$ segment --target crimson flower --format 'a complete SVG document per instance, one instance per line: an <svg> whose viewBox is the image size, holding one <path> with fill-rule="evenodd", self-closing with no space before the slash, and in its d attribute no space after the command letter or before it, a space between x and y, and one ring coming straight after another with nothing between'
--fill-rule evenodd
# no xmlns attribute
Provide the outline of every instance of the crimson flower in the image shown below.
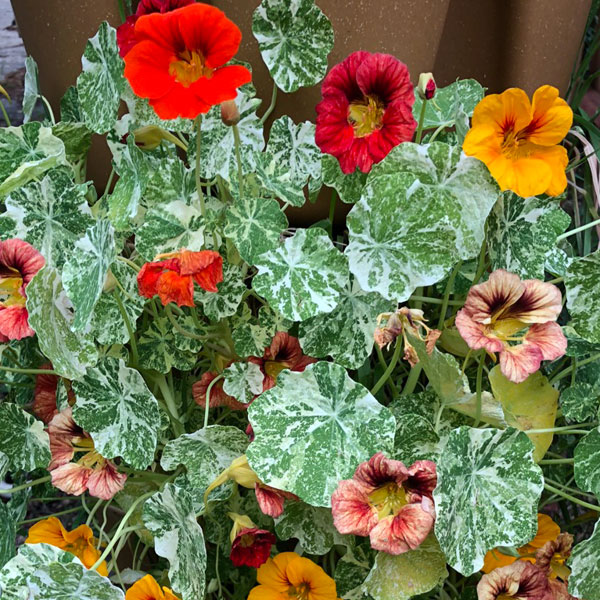
<svg viewBox="0 0 600 600"><path fill-rule="evenodd" d="M396 555L415 549L425 540L433 527L435 516L432 494L437 482L436 468L435 463L426 460L418 461L408 468L402 462L386 458L382 453L377 453L369 461L361 463L357 468L352 479L340 481L332 496L332 511L334 523L340 533L370 537L371 545L374 549Z"/></svg>
<svg viewBox="0 0 600 600"><path fill-rule="evenodd" d="M28 312L25 305L26 301L26 288L34 276L45 264L43 256L32 246L27 242L17 239L10 239L0 243L0 342L6 342L10 340L18 340L35 335L34 330L28 325Z"/></svg>
<svg viewBox="0 0 600 600"><path fill-rule="evenodd" d="M322 83L322 100L316 107L317 114L315 139L318 146L325 153L331 154L337 158L344 173L353 173L357 167L364 173L370 172L373 164L381 161L398 144L412 139L416 126L412 113L414 93L406 65L391 55L358 51L353 53L331 70Z"/></svg>
<svg viewBox="0 0 600 600"><path fill-rule="evenodd" d="M180 306L194 306L193 294L194 290L194 281L203 289L210 292L218 292L216 285L223 280L222 257L216 252L207 250L196 252L182 250L177 252L161 255L157 257L167 259L156 262L145 263L137 277L139 294L148 299L158 295L164 307L170 302L175 302Z"/></svg>
<svg viewBox="0 0 600 600"><path fill-rule="evenodd" d="M230 554L230 558L235 567L246 566L257 568L261 565L266 562L270 555L272 545L276 543L276 537L269 531L257 528L251 519L246 515L231 512L227 514L234 522L230 535L230 538L232 546Z"/></svg>
<svg viewBox="0 0 600 600"><path fill-rule="evenodd" d="M172 119L177 117L192 118L209 111L211 107L235 98L238 87L251 81L251 71L240 65L226 65L237 52L241 39L241 33L238 27L217 8L203 3L193 3L170 12L146 14L135 22L135 43L124 57L125 67L124 73L135 93L140 97L147 98L158 116L163 119Z"/></svg>

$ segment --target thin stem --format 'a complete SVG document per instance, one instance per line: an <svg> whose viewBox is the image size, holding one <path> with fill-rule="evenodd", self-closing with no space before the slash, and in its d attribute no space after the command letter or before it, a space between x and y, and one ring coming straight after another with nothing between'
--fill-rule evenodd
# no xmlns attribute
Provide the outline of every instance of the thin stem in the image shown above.
<svg viewBox="0 0 600 600"><path fill-rule="evenodd" d="M172 421L174 432L177 437L185 432L175 401L165 377L163 376L156 378L156 380L166 405L169 413L172 417Z"/></svg>
<svg viewBox="0 0 600 600"><path fill-rule="evenodd" d="M419 363L412 368L409 374L404 387L402 391L402 395L408 395L413 393L417 383L422 370L422 365L423 364Z"/></svg>
<svg viewBox="0 0 600 600"><path fill-rule="evenodd" d="M484 237L481 248L478 263L478 267L472 284L473 286L477 284L483 275L485 268L485 259L487 247L486 240Z"/></svg>
<svg viewBox="0 0 600 600"><path fill-rule="evenodd" d="M445 317L449 302L449 298L451 294L453 287L454 282L462 264L462 261L459 261L453 270L448 280L444 294L440 315L438 322L437 329L442 329L443 325L444 325Z"/></svg>
<svg viewBox="0 0 600 600"><path fill-rule="evenodd" d="M45 483L51 480L51 476L49 475L44 477L10 488L6 489L0 489L0 495L11 494L33 487L40 484Z"/></svg>
<svg viewBox="0 0 600 600"><path fill-rule="evenodd" d="M177 322L169 304L165 305L165 313L174 329L184 336L193 339L201 341L206 340L206 336L200 336L189 331L185 329Z"/></svg>
<svg viewBox="0 0 600 600"><path fill-rule="evenodd" d="M76 507L57 512L53 513L50 515L44 515L33 518L20 521L16 523L19 526L26 525L24 524L32 523L43 520L50 517L48 516L56 517L76 512L81 511L81 506L76 506Z"/></svg>
<svg viewBox="0 0 600 600"><path fill-rule="evenodd" d="M418 302L422 302L426 303L443 305L445 300L436 298L418 295L411 295L410 299ZM463 306L465 301L459 301L447 300L447 306Z"/></svg>
<svg viewBox="0 0 600 600"><path fill-rule="evenodd" d="M129 266L131 268L136 271L136 273L140 271L141 269L137 264L130 260L122 256L117 256L117 260L118 260Z"/></svg>
<svg viewBox="0 0 600 600"><path fill-rule="evenodd" d="M479 358L478 367L476 377L476 410L474 427L476 427L480 424L482 411L482 382L483 368L485 361L485 354L486 353L482 352Z"/></svg>
<svg viewBox="0 0 600 600"><path fill-rule="evenodd" d="M560 459L546 459L540 460L538 464L543 465L569 464L573 464L575 459L571 458L562 458Z"/></svg>
<svg viewBox="0 0 600 600"><path fill-rule="evenodd" d="M385 383L392 373L396 366L399 359L400 353L402 346L402 339L400 336L396 341L396 345L394 351L391 361L385 371L381 376L372 389L370 394L374 395L378 392Z"/></svg>
<svg viewBox="0 0 600 600"><path fill-rule="evenodd" d="M86 525L90 525L93 519L95 514L100 506L103 500L102 499L98 499L91 510L88 514L88 518L86 520ZM83 500L83 495L82 498Z"/></svg>
<svg viewBox="0 0 600 600"><path fill-rule="evenodd" d="M24 374L37 375L43 374L54 375L60 375L56 371L49 369L37 369L17 368L4 366L0 366L0 371L4 371Z"/></svg>
<svg viewBox="0 0 600 600"><path fill-rule="evenodd" d="M596 498L594 494L589 494L581 491L581 490L569 487L552 479L545 477L545 482L546 482L563 490L564 491L581 496L586 496L594 499ZM568 482L571 483L571 481Z"/></svg>
<svg viewBox="0 0 600 600"><path fill-rule="evenodd" d="M571 236L579 233L600 224L600 219L598 219L576 228L568 231L560 235L556 239L556 243Z"/></svg>
<svg viewBox="0 0 600 600"><path fill-rule="evenodd" d="M209 415L210 403L210 394L214 386L219 380L223 379L223 375L221 373L211 381L207 388L205 399L204 429L208 426Z"/></svg>
<svg viewBox="0 0 600 600"><path fill-rule="evenodd" d="M55 116L54 115L53 110L48 100L42 95L38 96L40 97L45 107L52 125L56 124Z"/></svg>
<svg viewBox="0 0 600 600"><path fill-rule="evenodd" d="M195 169L195 181L200 204L201 217L206 218L206 211L204 197L200 177L200 164L201 142L201 130L202 116L198 115L195 120L196 130L196 146Z"/></svg>
<svg viewBox="0 0 600 600"><path fill-rule="evenodd" d="M132 362L134 366L137 366L139 357L138 354L137 344L135 336L135 331L124 306L118 289L114 289L113 293L118 309L125 324L128 333L132 356Z"/></svg>
<svg viewBox="0 0 600 600"><path fill-rule="evenodd" d="M277 86L274 82L273 87L271 101L269 106L261 118L261 125L265 125L264 124L270 115L273 111L275 107L277 98Z"/></svg>
<svg viewBox="0 0 600 600"><path fill-rule="evenodd" d="M0 109L2 112L3 117L8 127L9 125L9 128L12 124L7 112L2 101L0 101Z"/></svg>
<svg viewBox="0 0 600 600"><path fill-rule="evenodd" d="M332 239L333 237L334 220L337 194L337 192L334 187L332 190L331 200L330 198L329 214L328 219L330 223Z"/></svg>
<svg viewBox="0 0 600 600"><path fill-rule="evenodd" d="M566 493L546 482L545 481L544 487L549 491L556 495L560 496L583 507L599 512L600 512L600 506L588 503L575 497L570 494Z"/></svg>
<svg viewBox="0 0 600 600"><path fill-rule="evenodd" d="M420 113L418 125L415 137L415 143L420 144L421 142L426 110L427 100L423 99Z"/></svg>
<svg viewBox="0 0 600 600"><path fill-rule="evenodd" d="M243 196L243 173L241 155L241 140L238 126L235 123L232 127L234 138L235 152L237 167L237 175L238 179L239 195L241 199Z"/></svg>
<svg viewBox="0 0 600 600"><path fill-rule="evenodd" d="M600 359L600 353L597 353L581 361L578 361L576 365L574 364L561 371L550 380L550 384L553 385L557 381L571 373L571 371L584 365L597 360Z"/></svg>

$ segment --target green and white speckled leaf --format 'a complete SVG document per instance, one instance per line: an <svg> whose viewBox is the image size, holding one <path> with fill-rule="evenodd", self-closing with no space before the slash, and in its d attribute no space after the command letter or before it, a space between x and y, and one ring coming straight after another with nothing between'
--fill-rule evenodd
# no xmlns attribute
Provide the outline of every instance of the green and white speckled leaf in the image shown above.
<svg viewBox="0 0 600 600"><path fill-rule="evenodd" d="M52 127L52 131L55 136L62 140L65 146L66 157L70 162L74 164L85 158L90 147L92 138L92 133L85 124L73 122L59 122Z"/></svg>
<svg viewBox="0 0 600 600"><path fill-rule="evenodd" d="M21 470L30 472L38 468L45 469L50 461L49 439L44 424L15 404L6 403L0 404L0 451L8 457L13 471Z"/></svg>
<svg viewBox="0 0 600 600"><path fill-rule="evenodd" d="M344 174L341 169L337 158L327 154L322 154L322 176L324 184L333 188L337 191L339 197L344 203L353 204L359 201L367 180L367 174L357 169L354 173L348 174Z"/></svg>
<svg viewBox="0 0 600 600"><path fill-rule="evenodd" d="M264 375L260 367L254 363L246 362L235 362L223 371L224 380L223 385L224 392L242 403L247 404L256 396L263 392L263 383Z"/></svg>
<svg viewBox="0 0 600 600"><path fill-rule="evenodd" d="M227 181L237 178L237 164L235 150L235 141L233 128L223 124L220 114L220 109L217 105L203 118L201 133L201 176L208 179L213 179L217 174ZM256 153L262 151L265 144L262 124L255 111L260 103L259 99L253 98L242 91L238 91L236 102L240 115L240 120L237 126L240 136L241 146L240 151L243 173L252 173L256 168Z"/></svg>
<svg viewBox="0 0 600 600"><path fill-rule="evenodd" d="M25 69L23 99L22 106L23 118L23 122L26 123L30 121L39 96L38 81L38 67L32 56L27 56L25 60Z"/></svg>
<svg viewBox="0 0 600 600"><path fill-rule="evenodd" d="M579 335L586 340L595 343L600 343L600 287L598 283L600 279L600 250L584 257L574 260L567 269L564 282L566 290L567 302L567 309L572 319L571 324Z"/></svg>
<svg viewBox="0 0 600 600"><path fill-rule="evenodd" d="M69 86L60 101L60 113L61 121L77 123L82 121L81 107L80 106L77 89L75 86Z"/></svg>
<svg viewBox="0 0 600 600"><path fill-rule="evenodd" d="M584 491L591 492L600 498L600 430L594 429L582 438L575 448L574 453L574 470L575 480L579 488Z"/></svg>
<svg viewBox="0 0 600 600"><path fill-rule="evenodd" d="M176 251L183 248L193 251L200 251L204 245L204 224L199 207L187 204L179 199L162 205L152 208L145 214L143 224L136 234L136 248L146 261L152 261L156 255Z"/></svg>
<svg viewBox="0 0 600 600"><path fill-rule="evenodd" d="M331 510L327 508L311 506L302 502L286 502L284 512L275 522L275 531L279 539L286 540L293 538L298 540L302 552L315 555L322 555L326 553L335 545L348 545L349 536L342 536L334 526Z"/></svg>
<svg viewBox="0 0 600 600"><path fill-rule="evenodd" d="M2 528L0 528L0 569L10 560L16 555L16 526L15 521L12 517L10 510L7 503L0 502L0 519L2 523ZM2 592L1 583L0 585L0 595Z"/></svg>
<svg viewBox="0 0 600 600"><path fill-rule="evenodd" d="M286 165L279 163L266 154L257 154L256 161L255 175L266 195L270 195L294 207L300 207L304 205L306 199L302 188L293 181L291 172L286 167Z"/></svg>
<svg viewBox="0 0 600 600"><path fill-rule="evenodd" d="M4 479L9 469L10 464L10 460L8 456L2 451L0 449L0 480Z"/></svg>
<svg viewBox="0 0 600 600"><path fill-rule="evenodd" d="M111 272L126 292L125 294L118 286L113 291L102 293L95 306L91 322L91 333L100 344L108 345L115 344L126 344L129 340L129 333L118 306L116 295L120 299L130 322L135 327L135 323L142 312L146 299L139 296L136 273L132 268L120 261L116 261L111 267Z"/></svg>
<svg viewBox="0 0 600 600"><path fill-rule="evenodd" d="M67 165L64 143L52 134L51 128L42 126L40 122L31 122L18 127L8 127L0 129L0 194L6 194L33 179L38 178L47 170L62 165Z"/></svg>
<svg viewBox="0 0 600 600"><path fill-rule="evenodd" d="M29 243L39 250L49 265L61 266L70 255L76 242L94 222L85 196L87 185L74 185L66 170L56 169L50 171L39 181L32 182L9 194L4 201L7 210L0 216L0 236L4 239L16 237Z"/></svg>
<svg viewBox="0 0 600 600"><path fill-rule="evenodd" d="M108 198L109 211L108 216L117 231L123 231L129 229L130 221L136 217L140 208L140 202L150 176L150 169L143 152L135 144L135 139L132 135L127 138L127 146L122 148L120 156L115 168L119 178L112 193Z"/></svg>
<svg viewBox="0 0 600 600"><path fill-rule="evenodd" d="M590 342L579 336L573 327L567 325L562 328L568 342L566 353L567 356L578 358L585 357L600 351L600 343L596 343Z"/></svg>
<svg viewBox="0 0 600 600"><path fill-rule="evenodd" d="M94 365L98 358L97 350L90 333L72 332L73 313L72 306L66 294L58 271L50 266L45 266L34 277L27 287L27 306L29 324L36 333L41 351L52 362L53 368L58 374L71 380L81 378L90 366Z"/></svg>
<svg viewBox="0 0 600 600"><path fill-rule="evenodd" d="M267 299L269 303L285 317L295 321L301 321L322 313L331 312L337 305L340 295L348 281L348 268L346 259L334 246L324 230L317 228L312 229L299 229L293 237L288 238L276 249L265 253L255 260L258 273L253 280L253 287L257 293Z"/></svg>
<svg viewBox="0 0 600 600"><path fill-rule="evenodd" d="M140 332L138 342L138 347L140 366L145 369L152 369L161 373L168 373L173 368L185 371L191 370L196 363L196 354L187 350L181 350L177 339L183 336L174 330L173 326L165 316L149 320L147 327Z"/></svg>
<svg viewBox="0 0 600 600"><path fill-rule="evenodd" d="M344 368L334 363L319 362L308 366L304 372L281 371L275 387L261 394L249 407L248 414L256 436L247 453L249 463L263 482L276 488L292 492L312 506L330 506L331 495L340 480L351 477L357 465L379 451L392 452L396 419L364 387L351 379Z"/></svg>
<svg viewBox="0 0 600 600"><path fill-rule="evenodd" d="M155 551L157 555L167 559L170 563L169 576L171 587L183 600L196 600L204 598L205 589L206 551L203 530L197 522L190 493L169 483L162 492L155 495L144 504L143 522L155 537Z"/></svg>
<svg viewBox="0 0 600 600"><path fill-rule="evenodd" d="M560 399L560 404L563 416L570 422L579 423L591 420L597 415L600 407L600 386L585 382L576 382L574 385L567 388L561 392Z"/></svg>
<svg viewBox="0 0 600 600"><path fill-rule="evenodd" d="M407 465L410 465L418 460L431 460L435 462L439 456L440 452L440 437L429 420L418 414L397 414L392 407L389 407L396 419L396 431L393 458L401 461Z"/></svg>
<svg viewBox="0 0 600 600"><path fill-rule="evenodd" d="M233 241L241 257L252 266L260 254L276 248L280 241L281 232L288 226L288 221L279 204L276 200L245 196L241 198L235 199L226 212L226 221L223 233Z"/></svg>
<svg viewBox="0 0 600 600"><path fill-rule="evenodd" d="M430 535L418 548L399 555L393 555L382 552L377 553L373 567L362 587L363 591L370 595L374 600L407 600L419 594L423 594L431 590L441 583L448 575L445 556L434 536Z"/></svg>
<svg viewBox="0 0 600 600"><path fill-rule="evenodd" d="M304 351L308 355L320 358L330 355L338 363L350 369L358 369L371 353L374 342L373 334L376 328L376 319L379 314L393 309L392 303L374 292L368 293L363 291L355 280L352 289L344 289L336 307L332 312L316 316L302 323L299 332L300 343Z"/></svg>
<svg viewBox="0 0 600 600"><path fill-rule="evenodd" d="M244 454L249 443L247 435L238 428L230 426L213 425L190 434L184 434L174 440L169 441L165 447L161 459L161 467L167 471L174 471L180 464L185 466L188 480L196 498L202 499L204 492L223 470L230 466L232 461ZM226 500L232 493L232 484L226 484L212 491L209 500Z"/></svg>
<svg viewBox="0 0 600 600"><path fill-rule="evenodd" d="M157 400L150 391L140 373L133 369L126 367L123 361L108 357L95 368L90 369L81 380L73 382L73 389L78 401L73 407L73 420L90 434L94 442L96 450L106 458L121 457L136 469L144 469L153 461L160 424L160 418Z"/></svg>
<svg viewBox="0 0 600 600"><path fill-rule="evenodd" d="M123 75L124 63L120 56L116 40L116 31L106 22L102 22L96 35L88 40L82 59L82 71L77 80L77 90L82 114L85 124L93 131L97 133L105 133L109 131L117 120L121 94L125 86L125 80Z"/></svg>
<svg viewBox="0 0 600 600"><path fill-rule="evenodd" d="M534 278L543 280L546 256L556 243L556 239L570 224L570 216L561 209L558 203L548 199L540 199L536 197L524 198L509 192L502 195L492 211L488 223L488 247L493 269L504 269L517 274L524 279Z"/></svg>
<svg viewBox="0 0 600 600"><path fill-rule="evenodd" d="M584 598L587 600L600 600L600 589L597 582L600 581L600 562L598 558L600 555L600 522L597 522L591 536L587 539L575 545L568 563L571 568L571 575L569 576L568 587L569 593L579 598Z"/></svg>
<svg viewBox="0 0 600 600"><path fill-rule="evenodd" d="M327 58L333 47L334 41L333 29L328 19L312 0L264 0L253 14L252 33L257 40L262 57L278 87L286 93L293 92L300 88L315 85L324 78L327 68Z"/></svg>
<svg viewBox="0 0 600 600"><path fill-rule="evenodd" d="M88 328L92 318L94 308L102 293L108 270L116 258L114 230L109 221L100 220L87 230L85 236L76 242L72 254L65 264L63 271L63 284L75 310L75 315L71 326L74 331L82 331Z"/></svg>
<svg viewBox="0 0 600 600"><path fill-rule="evenodd" d="M223 269L223 281L217 284L218 292L207 292L196 286L194 294L194 300L196 304L200 304L205 315L213 321L218 321L223 318L228 317L235 314L244 294L248 289L244 282L241 269L231 264L225 263Z"/></svg>
<svg viewBox="0 0 600 600"><path fill-rule="evenodd" d="M543 488L542 470L533 461L533 445L524 433L511 428L505 430L487 429L475 429L463 426L451 432L437 463L438 484L433 494L436 508L435 533L451 567L467 576L481 570L486 552L498 546L521 546L533 538L537 530L537 507Z"/></svg>
<svg viewBox="0 0 600 600"><path fill-rule="evenodd" d="M427 101L424 123L424 129L436 128L442 125L452 126L461 114L471 116L475 107L484 96L484 89L475 79L466 79L456 81L448 86L437 89L433 101ZM415 91L415 102L413 106L413 116L418 123L423 101Z"/></svg>
<svg viewBox="0 0 600 600"><path fill-rule="evenodd" d="M485 220L499 195L498 187L483 163L461 154L460 148L437 142L424 146L407 142L399 145L380 163L375 166L369 175L363 195L348 216L349 244L346 250L351 271L365 291L376 291L386 298L400 302L407 300L417 287L432 284L442 279L459 259L468 259L478 254L483 241Z"/></svg>
<svg viewBox="0 0 600 600"><path fill-rule="evenodd" d="M243 303L241 316L234 316L232 336L236 353L243 358L250 356L263 356L264 350L271 342L273 337L277 331L282 331L287 332L293 324L293 322L284 318L280 314L275 312L268 306L262 306L259 310L258 318L252 316L251 312L247 305Z"/></svg>
<svg viewBox="0 0 600 600"><path fill-rule="evenodd" d="M150 177L144 193L145 203L149 206L164 205L176 200L191 204L192 198L196 198L196 188L193 170L186 167L182 160L175 155L150 161L151 167Z"/></svg>

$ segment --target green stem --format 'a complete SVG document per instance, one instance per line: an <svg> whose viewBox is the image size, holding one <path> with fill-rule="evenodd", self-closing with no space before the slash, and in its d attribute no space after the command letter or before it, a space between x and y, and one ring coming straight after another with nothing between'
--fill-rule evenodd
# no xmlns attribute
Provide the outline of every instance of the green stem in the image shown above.
<svg viewBox="0 0 600 600"><path fill-rule="evenodd" d="M427 100L423 99L420 113L418 125L415 137L415 143L420 144L421 142L426 110Z"/></svg>
<svg viewBox="0 0 600 600"><path fill-rule="evenodd" d="M485 352L482 352L479 358L478 367L476 377L476 413L474 419L474 427L478 427L480 423L481 419L482 409L482 382L483 368L485 361Z"/></svg>
<svg viewBox="0 0 600 600"><path fill-rule="evenodd" d="M43 520L50 517L48 516L56 517L76 512L81 511L81 506L76 506L76 507L57 512L56 512L51 515L44 515L29 519L17 522L16 525L21 526L30 523L32 523Z"/></svg>
<svg viewBox="0 0 600 600"><path fill-rule="evenodd" d="M387 370L388 365L383 356L381 348L375 343L375 347L379 362L385 372L386 368ZM387 380L387 385L390 386L394 398L398 395L398 391L396 386L391 380Z"/></svg>
<svg viewBox="0 0 600 600"><path fill-rule="evenodd" d="M374 395L378 392L385 383L390 376L394 370L398 362L402 346L402 339L400 336L396 341L396 345L394 351L391 361L385 371L381 376L372 389L370 394Z"/></svg>
<svg viewBox="0 0 600 600"><path fill-rule="evenodd" d="M239 195L241 199L243 196L243 173L241 157L241 140L238 126L235 123L232 127L233 131L235 148L235 152L237 167L237 172L239 191Z"/></svg>
<svg viewBox="0 0 600 600"><path fill-rule="evenodd" d="M118 260L129 266L131 268L136 271L136 273L140 271L141 269L137 264L130 260L122 256L117 256L117 260Z"/></svg>
<svg viewBox="0 0 600 600"><path fill-rule="evenodd" d="M331 230L331 235L333 239L334 218L337 196L336 188L332 189L332 193L330 201L329 212L328 221L329 219Z"/></svg>
<svg viewBox="0 0 600 600"><path fill-rule="evenodd" d="M206 219L206 211L200 176L200 164L201 142L201 130L202 116L198 115L195 120L196 130L196 146L195 169L195 179L198 197L199 197L200 209L202 217Z"/></svg>
<svg viewBox="0 0 600 600"><path fill-rule="evenodd" d="M575 494L581 496L586 496L594 499L596 498L594 494L589 494L581 491L581 490L569 487L552 479L545 477L545 482L550 484L568 493Z"/></svg>
<svg viewBox="0 0 600 600"><path fill-rule="evenodd" d="M95 514L103 501L102 499L98 499L91 510L89 511L88 516L86 520L86 525L90 525L93 519ZM83 497L82 495L82 499L83 501Z"/></svg>
<svg viewBox="0 0 600 600"><path fill-rule="evenodd" d="M185 329L177 322L168 303L165 307L165 313L174 329L184 336L193 339L201 341L208 339L206 336L200 336L189 331Z"/></svg>
<svg viewBox="0 0 600 600"><path fill-rule="evenodd" d="M417 383L422 370L422 365L419 363L412 368L409 374L404 387L402 391L402 395L408 395L413 393Z"/></svg>
<svg viewBox="0 0 600 600"><path fill-rule="evenodd" d="M484 237L481 248L478 262L478 266L472 285L476 285L479 281L483 275L485 268L485 259L487 247L486 240Z"/></svg>
<svg viewBox="0 0 600 600"><path fill-rule="evenodd" d="M9 128L12 124L7 112L2 101L0 101L0 109L2 112L3 117L8 127L9 125Z"/></svg>
<svg viewBox="0 0 600 600"><path fill-rule="evenodd" d="M459 261L453 270L447 282L442 303L440 315L438 322L437 329L442 329L443 325L444 325L445 317L449 302L449 298L451 294L453 287L454 282L462 264L462 261Z"/></svg>
<svg viewBox="0 0 600 600"><path fill-rule="evenodd" d="M553 385L557 381L566 376L570 374L573 369L578 368L596 360L600 359L600 353L597 353L585 359L577 362L577 365L573 364L562 371L561 371L550 380L550 384Z"/></svg>
<svg viewBox="0 0 600 600"><path fill-rule="evenodd" d="M556 239L557 243L562 240L586 230L600 224L600 219L598 219L576 228L568 231L560 235Z"/></svg>
<svg viewBox="0 0 600 600"><path fill-rule="evenodd" d="M223 375L221 373L211 381L207 388L205 399L204 429L208 426L209 417L210 401L210 394L214 386L219 380L223 379Z"/></svg>
<svg viewBox="0 0 600 600"><path fill-rule="evenodd" d="M125 324L129 337L129 341L131 349L133 366L137 366L139 358L136 339L134 330L121 298L119 290L114 288L113 293L118 309Z"/></svg>
<svg viewBox="0 0 600 600"><path fill-rule="evenodd" d="M575 459L571 458L562 458L560 459L546 459L540 460L538 464L543 465L569 464L573 464Z"/></svg>
<svg viewBox="0 0 600 600"><path fill-rule="evenodd" d="M172 423L175 435L178 437L185 432L174 398L169 387L166 379L164 376L160 376L155 380L158 385L166 405L169 413L172 417Z"/></svg>
<svg viewBox="0 0 600 600"><path fill-rule="evenodd" d="M48 100L42 95L38 96L40 97L44 105L50 121L51 121L52 125L56 125L56 122L53 110Z"/></svg>
<svg viewBox="0 0 600 600"><path fill-rule="evenodd" d="M56 375L60 375L56 371L49 369L37 369L17 368L4 366L0 366L0 371L4 371L24 374L37 375L43 374Z"/></svg>
<svg viewBox="0 0 600 600"><path fill-rule="evenodd" d="M592 423L586 423L555 427L553 428L536 429L532 429L526 430L527 434L554 433L559 433L570 432L575 430L579 431L578 428L587 427L593 428L599 425L597 421Z"/></svg>
<svg viewBox="0 0 600 600"><path fill-rule="evenodd" d="M600 506L588 503L579 499L572 495L564 492L557 488L545 482L544 487L549 491L581 506L595 511L600 512Z"/></svg>
<svg viewBox="0 0 600 600"><path fill-rule="evenodd" d="M444 305L444 300L436 298L418 295L412 295L409 299L419 302L434 304ZM447 306L463 306L465 301L459 301L447 300Z"/></svg>
<svg viewBox="0 0 600 600"><path fill-rule="evenodd" d="M43 477L11 488L5 489L0 489L0 495L11 494L33 487L40 484L45 483L51 480L51 476L50 475Z"/></svg>
<svg viewBox="0 0 600 600"><path fill-rule="evenodd" d="M270 115L273 111L275 107L277 98L277 86L274 82L273 87L271 101L269 106L261 118L261 123L263 126Z"/></svg>

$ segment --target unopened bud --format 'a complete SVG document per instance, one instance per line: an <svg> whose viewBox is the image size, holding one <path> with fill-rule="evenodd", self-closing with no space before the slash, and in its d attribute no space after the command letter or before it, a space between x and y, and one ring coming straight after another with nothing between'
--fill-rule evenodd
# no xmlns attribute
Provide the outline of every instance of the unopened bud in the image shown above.
<svg viewBox="0 0 600 600"><path fill-rule="evenodd" d="M227 126L232 126L237 124L240 120L240 114L237 106L234 100L229 100L221 103L220 107L221 109L221 118L223 123Z"/></svg>
<svg viewBox="0 0 600 600"><path fill-rule="evenodd" d="M105 280L103 288L103 292L107 293L112 292L112 291L117 285L117 280L109 268L109 270L105 278Z"/></svg>
<svg viewBox="0 0 600 600"><path fill-rule="evenodd" d="M434 79L432 73L421 73L419 77L417 88L418 93L421 98L425 100L430 100L434 97L437 87Z"/></svg>
<svg viewBox="0 0 600 600"><path fill-rule="evenodd" d="M180 140L179 140L171 133L155 125L149 125L136 129L133 133L136 145L143 150L154 150L160 145L163 140L169 141L181 147L183 147Z"/></svg>

